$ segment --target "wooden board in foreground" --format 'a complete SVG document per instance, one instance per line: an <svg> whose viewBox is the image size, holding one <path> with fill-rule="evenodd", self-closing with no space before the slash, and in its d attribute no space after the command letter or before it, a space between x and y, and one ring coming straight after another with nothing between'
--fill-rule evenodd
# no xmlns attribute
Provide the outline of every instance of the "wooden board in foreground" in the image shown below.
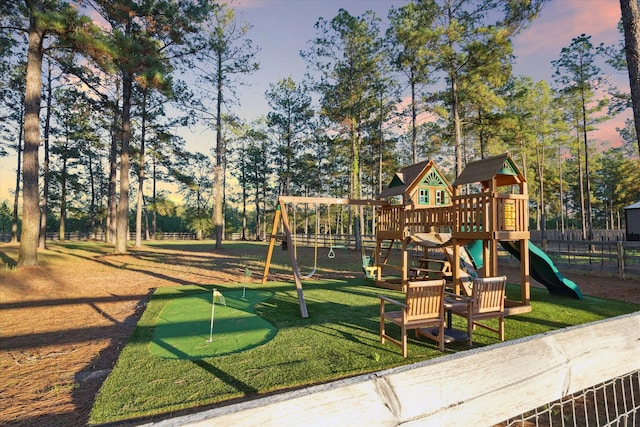
<svg viewBox="0 0 640 427"><path fill-rule="evenodd" d="M207 426L212 425L261 426L303 425L308 426L347 425L352 426L440 426L492 425L573 393L640 369L640 312L628 315L462 352L423 362L248 401L156 423L155 426Z"/></svg>

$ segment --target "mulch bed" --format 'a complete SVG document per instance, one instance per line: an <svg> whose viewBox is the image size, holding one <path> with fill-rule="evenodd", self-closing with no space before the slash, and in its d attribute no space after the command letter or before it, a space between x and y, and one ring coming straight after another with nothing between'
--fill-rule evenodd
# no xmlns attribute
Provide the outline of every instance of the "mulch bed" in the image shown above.
<svg viewBox="0 0 640 427"><path fill-rule="evenodd" d="M107 248L88 250L82 246L51 244L48 250L41 252L40 266L16 270L4 269L0 273L0 398L0 426L65 426L86 424L97 392L118 358L155 288L180 284L206 284L242 282L245 267L252 270L255 284L261 277L266 247L256 246L256 254L247 254L246 248L239 250L231 246L199 252L182 252L154 247L132 249L129 255L110 255ZM575 271L562 270L564 275L578 284L583 294L640 303L640 279L623 280ZM16 262L18 245L0 244L0 257L6 263ZM518 265L505 267L500 273L515 278L519 277ZM291 280L290 274L275 279ZM252 256L253 261L242 261Z"/></svg>

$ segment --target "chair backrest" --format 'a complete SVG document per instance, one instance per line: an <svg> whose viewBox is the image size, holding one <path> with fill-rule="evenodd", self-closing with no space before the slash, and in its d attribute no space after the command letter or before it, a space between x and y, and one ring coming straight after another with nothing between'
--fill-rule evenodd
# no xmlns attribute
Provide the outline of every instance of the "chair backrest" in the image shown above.
<svg viewBox="0 0 640 427"><path fill-rule="evenodd" d="M477 314L481 313L496 312L504 311L505 288L506 284L506 276L500 276L498 277L474 278L473 291L473 312Z"/></svg>
<svg viewBox="0 0 640 427"><path fill-rule="evenodd" d="M407 313L407 320L410 321L442 317L444 310L444 290L446 281L443 279L430 280L410 282L407 287L406 295Z"/></svg>

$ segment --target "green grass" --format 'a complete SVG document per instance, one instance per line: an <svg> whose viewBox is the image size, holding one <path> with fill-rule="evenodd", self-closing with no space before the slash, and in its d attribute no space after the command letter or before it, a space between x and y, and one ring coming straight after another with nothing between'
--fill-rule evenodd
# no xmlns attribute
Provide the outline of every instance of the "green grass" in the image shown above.
<svg viewBox="0 0 640 427"><path fill-rule="evenodd" d="M251 288L273 292L273 296L255 306L256 313L279 329L274 338L264 344L248 350L216 357L193 360L168 359L153 355L150 350L156 324L164 307L185 293L179 288L167 288L156 291L117 363L98 394L90 419L91 423L112 422L129 418L171 413L185 409L302 386L309 385L442 356L434 342L427 340L417 340L410 334L408 359L402 359L399 348L389 343L382 345L379 339L379 302L377 295L383 294L400 298L398 293L374 287L365 279L304 281L304 293L310 317L301 319L296 292L292 283L251 284ZM533 312L509 317L506 321L506 339L510 340L640 310L638 305L589 297L578 300L552 296L544 289L531 288ZM496 336L479 329L474 332L474 348L499 342ZM467 350L465 343L447 344L445 354ZM243 289L240 283L219 285L219 289ZM519 288L508 286L512 298L519 297ZM454 326L464 329L464 320L454 317Z"/></svg>
<svg viewBox="0 0 640 427"><path fill-rule="evenodd" d="M254 312L254 305L271 297L271 292L259 290L227 290L219 287L213 292L222 297L216 297L216 304L212 308L212 288L208 286L198 286L192 285L175 288L161 288L156 293L163 294L179 292L183 295L179 298L173 298L165 306L159 317L155 327L153 339L150 345L150 352L156 356L175 359L201 359L248 350L264 344L274 337L277 331L271 324Z"/></svg>

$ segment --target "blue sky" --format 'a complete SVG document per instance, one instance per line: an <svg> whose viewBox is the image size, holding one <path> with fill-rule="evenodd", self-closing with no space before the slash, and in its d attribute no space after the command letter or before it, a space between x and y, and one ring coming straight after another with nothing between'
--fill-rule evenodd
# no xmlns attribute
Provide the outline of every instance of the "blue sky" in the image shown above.
<svg viewBox="0 0 640 427"><path fill-rule="evenodd" d="M261 70L246 79L252 85L240 92L242 108L238 109L240 116L249 120L269 111L263 95L269 84L291 75L297 81L302 80L306 66L299 53L315 35L314 25L320 16L330 21L342 7L355 17L371 9L382 19L382 26L386 29L387 13L392 6L397 8L407 3L407 0L235 0L233 4L242 19L254 26L248 36L262 48L257 60L261 63ZM617 43L619 36L616 26L620 16L619 2L615 0L552 0L545 5L539 18L514 41L514 52L517 58L514 74L527 75L535 79L551 81L552 69L550 62L558 57L561 48L569 45L572 38L584 33L592 35L592 43L597 44L603 42L607 44Z"/></svg>
<svg viewBox="0 0 640 427"><path fill-rule="evenodd" d="M342 7L355 17L371 9L382 19L384 29L387 13L391 6L400 7L408 1L402 0L236 0L231 4L239 14L241 20L251 23L253 28L248 35L261 49L257 59L261 64L261 70L246 78L247 85L238 89L240 106L235 108L235 113L248 122L269 112L268 106L263 96L269 84L289 76L300 82L304 78L305 64L299 53L315 35L314 25L320 16L330 21ZM617 44L620 38L616 26L620 17L619 1L615 0L553 0L546 3L539 18L514 41L514 53L518 59L513 72L518 75L528 75L535 79L551 81L553 71L550 62L557 58L562 48L569 45L572 38L584 33L591 35L593 43ZM15 182L15 155L0 159L0 201L10 198L9 190L13 190ZM179 133L186 139L189 149L208 153L215 139L212 132L197 127L194 131L185 130ZM592 134L593 138L612 141L618 139L614 127L622 125L624 118L617 118L602 125L599 132ZM624 74L612 75L612 79L619 87L628 89L628 77Z"/></svg>

